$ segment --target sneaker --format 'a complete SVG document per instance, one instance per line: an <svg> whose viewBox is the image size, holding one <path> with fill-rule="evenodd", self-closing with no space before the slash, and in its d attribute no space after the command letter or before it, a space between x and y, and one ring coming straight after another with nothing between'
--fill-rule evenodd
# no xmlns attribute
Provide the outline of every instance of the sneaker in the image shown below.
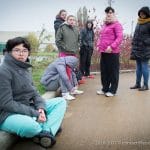
<svg viewBox="0 0 150 150"><path fill-rule="evenodd" d="M104 95L105 93L105 92L101 90L97 90L96 93L99 95Z"/></svg>
<svg viewBox="0 0 150 150"><path fill-rule="evenodd" d="M114 97L112 96L116 95L110 92L108 92L104 94L106 95L104 96L110 97Z"/></svg>
<svg viewBox="0 0 150 150"><path fill-rule="evenodd" d="M66 100L70 100L68 101L72 100L75 100L75 97L74 97L68 93L62 93L62 97Z"/></svg>
<svg viewBox="0 0 150 150"><path fill-rule="evenodd" d="M81 84L85 84L85 80L81 79L83 80L79 80L78 82L79 86Z"/></svg>
<svg viewBox="0 0 150 150"><path fill-rule="evenodd" d="M85 93L83 91L79 90L74 90L74 91L70 93L73 95L79 95Z"/></svg>
<svg viewBox="0 0 150 150"><path fill-rule="evenodd" d="M42 147L46 148L54 146L56 144L56 140L54 136L50 133L46 131L42 131L42 132L38 134L38 135L33 138L33 142L34 142L41 145Z"/></svg>
<svg viewBox="0 0 150 150"><path fill-rule="evenodd" d="M51 147L52 142L50 137L45 137L47 136L43 137L40 139L40 145L45 148L47 148Z"/></svg>
<svg viewBox="0 0 150 150"><path fill-rule="evenodd" d="M93 79L95 78L94 75L90 75L86 77Z"/></svg>
<svg viewBox="0 0 150 150"><path fill-rule="evenodd" d="M82 80L85 80L86 78L86 76L82 76Z"/></svg>

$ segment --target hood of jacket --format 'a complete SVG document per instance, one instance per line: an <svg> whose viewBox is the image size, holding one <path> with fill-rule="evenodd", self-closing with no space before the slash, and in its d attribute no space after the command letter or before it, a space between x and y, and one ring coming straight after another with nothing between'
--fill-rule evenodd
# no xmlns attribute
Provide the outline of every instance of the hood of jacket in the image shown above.
<svg viewBox="0 0 150 150"><path fill-rule="evenodd" d="M146 18L149 18L150 16L150 11L149 7L143 7L138 11L138 15L140 18L140 12L143 12L146 16Z"/></svg>
<svg viewBox="0 0 150 150"><path fill-rule="evenodd" d="M58 58L60 62L64 62L65 64L69 66L73 69L77 67L78 62L78 58L77 58L74 56L64 56L66 57L62 57Z"/></svg>

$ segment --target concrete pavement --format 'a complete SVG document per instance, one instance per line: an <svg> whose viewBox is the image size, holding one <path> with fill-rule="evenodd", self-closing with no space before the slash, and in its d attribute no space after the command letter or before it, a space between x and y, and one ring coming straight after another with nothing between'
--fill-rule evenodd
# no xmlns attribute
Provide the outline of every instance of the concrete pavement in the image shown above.
<svg viewBox="0 0 150 150"><path fill-rule="evenodd" d="M100 86L100 79L99 75L95 75L95 79L87 79L85 84L80 86L79 89L84 90L84 95L76 96L76 100L69 102L68 107L62 127L63 129L62 133L57 137L57 144L51 149L56 150L84 150L82 149L91 150L150 150L150 116L149 118L150 110L150 91L145 91L131 90L128 88L135 83L135 73L120 73L120 79L118 91L117 95L114 97L106 97L103 95L96 95L96 91ZM44 149L28 140L19 142L14 148L10 150L42 150Z"/></svg>

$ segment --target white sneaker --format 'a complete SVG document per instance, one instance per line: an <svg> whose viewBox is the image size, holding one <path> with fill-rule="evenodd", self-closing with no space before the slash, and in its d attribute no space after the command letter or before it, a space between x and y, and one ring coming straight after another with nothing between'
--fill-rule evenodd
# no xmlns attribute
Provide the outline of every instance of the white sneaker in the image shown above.
<svg viewBox="0 0 150 150"><path fill-rule="evenodd" d="M105 96L110 97L112 97L116 95L111 93L112 92L107 92L105 95Z"/></svg>
<svg viewBox="0 0 150 150"><path fill-rule="evenodd" d="M75 100L75 97L72 96L68 93L62 93L62 97L66 100Z"/></svg>
<svg viewBox="0 0 150 150"><path fill-rule="evenodd" d="M104 95L105 94L102 90L98 90L95 92L99 95Z"/></svg>
<svg viewBox="0 0 150 150"><path fill-rule="evenodd" d="M84 93L84 91L78 90L77 89L72 92L70 93L73 95L79 95Z"/></svg>

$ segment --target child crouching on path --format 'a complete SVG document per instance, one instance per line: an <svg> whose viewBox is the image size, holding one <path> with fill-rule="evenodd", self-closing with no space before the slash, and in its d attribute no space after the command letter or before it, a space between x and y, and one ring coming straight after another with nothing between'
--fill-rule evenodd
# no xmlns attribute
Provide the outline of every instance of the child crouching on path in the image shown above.
<svg viewBox="0 0 150 150"><path fill-rule="evenodd" d="M46 90L51 91L55 91L59 88L60 88L62 93L62 97L63 97L67 100L73 100L76 98L72 95L80 94L84 93L83 92L83 91L78 90L78 84L75 72L74 73L74 69L77 67L78 61L78 59L74 56L66 56L64 57L60 57L56 59L53 63L49 64L49 65L46 69L41 79L41 83L45 86Z"/></svg>

